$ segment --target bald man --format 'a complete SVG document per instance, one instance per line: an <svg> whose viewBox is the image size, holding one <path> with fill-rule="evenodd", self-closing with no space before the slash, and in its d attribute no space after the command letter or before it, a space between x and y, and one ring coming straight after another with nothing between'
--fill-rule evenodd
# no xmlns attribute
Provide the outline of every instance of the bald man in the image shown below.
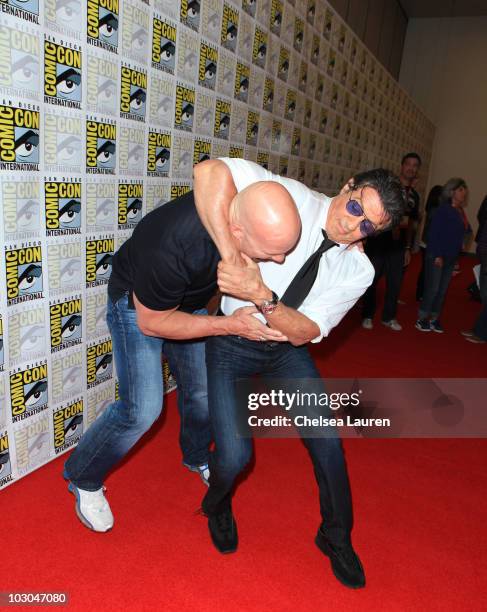
<svg viewBox="0 0 487 612"><path fill-rule="evenodd" d="M181 416L180 442L184 465L208 481L208 450L210 439L204 341L189 341L193 339L230 334L253 340L260 338L280 342L288 340L281 332L269 328L252 316L255 308L242 308L229 317L208 316L205 307L217 288L217 268L220 258L218 250L202 224L196 211L193 192L189 193L152 211L141 220L130 237L113 257L113 266L108 288L107 323L112 336L113 352L119 383L119 397L87 431L65 465L64 477L69 481L69 490L75 495L77 516L91 530L105 532L114 525L113 515L104 494L104 481L108 472L119 463L159 416L163 402L163 384L161 364L161 350L165 353L178 384L178 405ZM287 189L276 182L255 182L233 197L229 209L229 230L236 247L254 261L269 260L281 263L300 237L301 221L294 202Z"/></svg>

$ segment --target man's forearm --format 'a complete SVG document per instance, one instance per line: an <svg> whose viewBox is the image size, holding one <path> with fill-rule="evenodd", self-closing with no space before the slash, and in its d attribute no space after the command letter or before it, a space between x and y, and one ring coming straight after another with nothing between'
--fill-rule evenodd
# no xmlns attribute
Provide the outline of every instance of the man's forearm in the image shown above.
<svg viewBox="0 0 487 612"><path fill-rule="evenodd" d="M320 329L317 324L305 315L294 309L290 308L280 302L273 313L265 316L268 323L271 328L276 329L288 337L289 342L295 346L299 346L305 344L320 335Z"/></svg>
<svg viewBox="0 0 487 612"><path fill-rule="evenodd" d="M174 311L170 313L159 316L151 316L150 319L138 317L138 323L141 330L145 335L174 340L180 340L195 339L210 336L225 335L231 333L231 322L225 317L198 315L194 315L178 311Z"/></svg>
<svg viewBox="0 0 487 612"><path fill-rule="evenodd" d="M237 192L230 170L225 163L219 160L207 160L196 165L193 170L194 184L194 195L196 207L201 220L218 249L223 260L232 260L238 257L238 253L229 230L229 204Z"/></svg>

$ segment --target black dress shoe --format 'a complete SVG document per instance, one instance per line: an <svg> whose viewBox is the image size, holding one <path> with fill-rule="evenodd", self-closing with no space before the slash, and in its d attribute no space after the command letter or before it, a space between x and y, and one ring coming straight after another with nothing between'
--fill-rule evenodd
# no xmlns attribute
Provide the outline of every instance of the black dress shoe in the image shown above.
<svg viewBox="0 0 487 612"><path fill-rule="evenodd" d="M211 537L214 544L218 551L223 554L231 553L236 551L238 546L238 539L237 526L231 509L217 514L208 514L208 525Z"/></svg>
<svg viewBox="0 0 487 612"><path fill-rule="evenodd" d="M365 586L365 575L362 565L351 544L340 547L336 547L330 543L323 532L319 528L315 541L318 547L323 553L329 557L334 575L341 583L350 588L358 589Z"/></svg>

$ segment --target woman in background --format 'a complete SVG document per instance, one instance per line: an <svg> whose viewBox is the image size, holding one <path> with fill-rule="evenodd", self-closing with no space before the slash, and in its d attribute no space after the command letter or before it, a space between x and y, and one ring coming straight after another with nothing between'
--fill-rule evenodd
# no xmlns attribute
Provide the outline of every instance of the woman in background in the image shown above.
<svg viewBox="0 0 487 612"><path fill-rule="evenodd" d="M444 331L439 320L446 293L451 279L456 260L462 248L464 236L466 230L462 210L467 202L468 188L466 182L460 178L451 178L443 187L441 198L441 203L432 217L428 231L425 258L425 270L424 293L420 304L418 318L415 327L421 331L434 331L440 334Z"/></svg>
<svg viewBox="0 0 487 612"><path fill-rule="evenodd" d="M422 260L421 270L418 276L416 291L416 300L419 301L422 299L424 290L425 258L427 234L434 213L440 204L440 200L443 189L443 185L434 185L431 189L428 195L424 211L425 219L420 245Z"/></svg>

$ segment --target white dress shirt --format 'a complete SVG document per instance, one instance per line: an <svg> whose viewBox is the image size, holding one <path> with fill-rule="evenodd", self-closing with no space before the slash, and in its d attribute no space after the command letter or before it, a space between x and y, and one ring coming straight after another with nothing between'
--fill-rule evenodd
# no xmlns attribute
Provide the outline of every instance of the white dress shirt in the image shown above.
<svg viewBox="0 0 487 612"><path fill-rule="evenodd" d="M293 197L299 212L302 224L301 236L295 248L286 257L284 263L266 262L259 263L262 278L267 287L281 297L297 273L311 254L317 250L323 239L322 230L325 226L331 198L310 189L296 180L276 175L255 163L238 158L219 158L229 167L238 192L258 181L276 181L283 185ZM374 277L374 269L366 255L355 246L351 248L340 244L331 248L322 255L317 278L310 292L298 310L318 325L321 334L313 339L312 343L317 343L335 327L371 284ZM238 308L254 304L225 295L222 300L221 309L225 315L230 315ZM258 317L264 320L259 313Z"/></svg>

